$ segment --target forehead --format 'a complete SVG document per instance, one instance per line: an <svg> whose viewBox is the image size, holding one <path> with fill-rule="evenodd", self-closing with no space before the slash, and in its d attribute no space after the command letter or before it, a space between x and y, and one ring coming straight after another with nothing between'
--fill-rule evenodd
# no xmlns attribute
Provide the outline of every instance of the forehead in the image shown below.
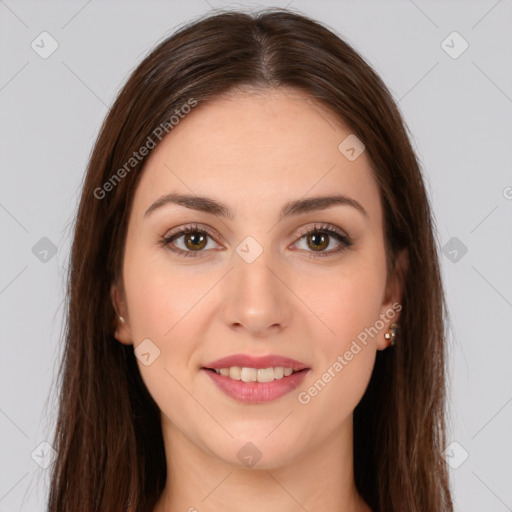
<svg viewBox="0 0 512 512"><path fill-rule="evenodd" d="M197 106L184 116L148 157L134 201L134 209L147 207L161 195L176 192L217 197L237 211L237 215L260 213L276 214L284 202L305 197L339 193L352 197L363 204L374 224L380 225L381 214L379 192L365 151L354 160L349 160L338 147L351 133L350 128L338 120L332 113L305 94L290 89L233 92Z"/></svg>

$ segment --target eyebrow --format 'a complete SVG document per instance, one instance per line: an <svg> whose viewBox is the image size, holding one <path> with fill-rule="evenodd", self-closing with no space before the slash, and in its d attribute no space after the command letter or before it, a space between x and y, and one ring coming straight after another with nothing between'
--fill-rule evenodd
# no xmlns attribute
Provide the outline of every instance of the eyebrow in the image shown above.
<svg viewBox="0 0 512 512"><path fill-rule="evenodd" d="M146 217L156 210L164 206L171 204L176 204L187 208L230 219L234 219L234 212L227 206L209 197L203 196L174 193L170 193L159 198L147 209L144 215ZM362 205L356 200L340 194L337 195L321 196L291 201L284 204L280 213L279 220L294 215L298 215L309 212L323 210L331 207L340 205L353 207L361 213L367 219L369 219L369 215Z"/></svg>

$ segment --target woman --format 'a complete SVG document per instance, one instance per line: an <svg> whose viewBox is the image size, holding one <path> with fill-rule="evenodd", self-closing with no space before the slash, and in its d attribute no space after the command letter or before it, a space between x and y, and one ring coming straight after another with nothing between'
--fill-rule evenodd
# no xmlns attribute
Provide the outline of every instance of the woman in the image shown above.
<svg viewBox="0 0 512 512"><path fill-rule="evenodd" d="M66 344L62 365L60 407L54 446L58 453L52 476L48 511L224 511L239 510L452 511L447 467L441 455L445 447L445 306L430 208L419 166L401 117L388 90L368 64L342 39L315 21L287 10L269 10L253 15L235 12L211 15L186 26L160 44L133 72L106 118L90 160L80 202L71 257Z"/></svg>

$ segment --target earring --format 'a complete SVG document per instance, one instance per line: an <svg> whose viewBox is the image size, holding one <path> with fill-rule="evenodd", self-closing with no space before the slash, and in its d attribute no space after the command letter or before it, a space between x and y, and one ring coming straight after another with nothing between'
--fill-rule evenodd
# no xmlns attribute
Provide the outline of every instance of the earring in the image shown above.
<svg viewBox="0 0 512 512"><path fill-rule="evenodd" d="M384 336L386 340L390 340L390 344L391 346L395 345L395 341L398 334L398 324L393 322L390 326L390 330L384 334Z"/></svg>
<svg viewBox="0 0 512 512"><path fill-rule="evenodd" d="M122 323L126 322L125 321L125 319L121 316L119 314L119 318Z"/></svg>

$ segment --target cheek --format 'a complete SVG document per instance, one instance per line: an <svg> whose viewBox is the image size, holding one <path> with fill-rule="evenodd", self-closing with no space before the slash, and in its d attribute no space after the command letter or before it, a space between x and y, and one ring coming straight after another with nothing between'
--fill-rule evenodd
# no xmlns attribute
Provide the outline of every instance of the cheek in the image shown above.
<svg viewBox="0 0 512 512"><path fill-rule="evenodd" d="M385 284L385 267L378 257L380 253L375 247L373 252L369 251L370 257L354 259L354 264L316 279L313 286L303 288L301 293L307 294L309 307L318 314L319 319L312 317L310 324L314 323L318 324L317 335L314 341L318 359L315 369L301 388L299 403L309 407L310 412L317 410L320 417L329 417L328 423L334 425L350 414L364 394L373 370L376 353L375 339L379 336L383 336L382 327L379 317Z"/></svg>
<svg viewBox="0 0 512 512"><path fill-rule="evenodd" d="M201 301L215 282L215 275L201 273L191 266L173 267L168 259L159 254L157 258L149 254L139 254L135 252L127 256L124 270L125 286L130 316L130 321L135 344L140 336L164 340L175 338L181 327L202 309Z"/></svg>
<svg viewBox="0 0 512 512"><path fill-rule="evenodd" d="M197 413L193 408L193 401L188 393L196 393L193 377L198 369L192 368L191 359L201 340L198 335L197 318L205 316L206 301L201 300L212 286L214 282L214 276L201 274L193 270L193 266L185 267L171 268L167 258L157 257L151 251L134 250L125 254L124 281L128 307L132 337L136 349L143 340L152 340L148 347L152 362L146 366L143 358L138 357L137 362L142 378L148 390L164 414L172 415L175 408L183 412Z"/></svg>
<svg viewBox="0 0 512 512"><path fill-rule="evenodd" d="M366 275L364 280L355 278L331 282L333 286L338 285L336 289L317 301L317 306L322 320L330 329L321 328L323 335L315 338L316 365L298 392L297 399L309 417L306 421L311 424L313 429L322 432L329 432L333 430L349 416L360 401L364 394L372 374L376 355L376 346L370 329L379 317L379 300L381 289L370 281L366 282Z"/></svg>
<svg viewBox="0 0 512 512"><path fill-rule="evenodd" d="M317 319L324 335L320 336L325 342L324 352L329 353L342 349L361 333L374 326L380 315L385 285L385 268L377 257L377 250L374 256L366 259L354 257L350 264L335 270L333 269L321 276L317 275L315 279L303 281L299 292L311 310L317 313Z"/></svg>

